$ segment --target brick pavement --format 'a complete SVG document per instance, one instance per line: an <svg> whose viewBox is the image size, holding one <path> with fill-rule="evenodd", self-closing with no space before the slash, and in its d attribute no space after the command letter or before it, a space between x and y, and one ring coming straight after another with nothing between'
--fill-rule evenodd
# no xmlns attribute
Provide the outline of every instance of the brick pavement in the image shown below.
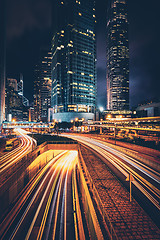
<svg viewBox="0 0 160 240"><path fill-rule="evenodd" d="M82 153L85 163L101 199L104 207L111 221L119 240L120 239L124 240L131 239L135 240L137 239L160 240L160 231L156 225L155 225L151 219L144 211L137 202L133 199L131 203L129 200L129 193L126 189L109 169L101 160L90 151L83 148Z"/></svg>

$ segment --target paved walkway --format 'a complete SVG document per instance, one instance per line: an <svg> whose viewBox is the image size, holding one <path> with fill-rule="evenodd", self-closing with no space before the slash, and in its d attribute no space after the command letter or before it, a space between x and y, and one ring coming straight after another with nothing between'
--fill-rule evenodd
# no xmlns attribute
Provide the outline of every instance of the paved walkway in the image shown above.
<svg viewBox="0 0 160 240"><path fill-rule="evenodd" d="M137 239L160 240L160 231L156 225L155 225L151 219L144 211L137 202L133 199L131 203L129 200L129 192L125 188L118 180L104 163L97 157L89 151L83 148L82 153L84 160L97 190L107 213L119 239L125 240L130 239L136 240Z"/></svg>

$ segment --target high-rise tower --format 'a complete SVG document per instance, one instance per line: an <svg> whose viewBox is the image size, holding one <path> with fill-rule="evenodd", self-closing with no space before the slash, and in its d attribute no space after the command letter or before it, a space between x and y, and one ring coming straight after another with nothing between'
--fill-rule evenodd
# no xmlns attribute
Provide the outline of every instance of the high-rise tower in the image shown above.
<svg viewBox="0 0 160 240"><path fill-rule="evenodd" d="M109 0L108 4L107 19L107 110L129 110L129 54L128 31L128 24L127 5L126 0Z"/></svg>
<svg viewBox="0 0 160 240"><path fill-rule="evenodd" d="M5 80L6 76L5 71L5 0L1 0L3 1L0 1L0 125L5 119Z"/></svg>
<svg viewBox="0 0 160 240"><path fill-rule="evenodd" d="M49 51L49 48L41 48L40 53L39 59L39 63L36 65L35 72L34 91L34 100L35 116L37 121L41 120L42 121L46 122L48 119L48 110L51 106L51 51Z"/></svg>
<svg viewBox="0 0 160 240"><path fill-rule="evenodd" d="M55 1L53 8L53 27L52 50L52 82L51 105L53 109L53 118L59 120L66 121L70 121L71 119L78 118L93 119L96 105L96 56L95 23L95 15L94 0L64 0L62 1Z"/></svg>

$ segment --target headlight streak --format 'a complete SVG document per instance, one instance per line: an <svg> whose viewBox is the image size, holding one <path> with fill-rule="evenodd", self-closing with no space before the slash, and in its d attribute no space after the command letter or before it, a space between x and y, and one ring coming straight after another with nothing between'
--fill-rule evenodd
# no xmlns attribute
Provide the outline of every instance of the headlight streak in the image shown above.
<svg viewBox="0 0 160 240"><path fill-rule="evenodd" d="M58 174L57 172L57 170L58 169L55 169L50 179L46 189L44 193L40 203L33 219L29 229L26 237L25 240L28 240L32 231L34 225L39 213L43 203L47 194L47 192L50 186L55 175L56 174L57 173L57 175L56 176L56 180L53 182L57 181L59 175L61 170L61 167L58 172Z"/></svg>
<svg viewBox="0 0 160 240"><path fill-rule="evenodd" d="M136 168L140 171L144 173L146 175L151 178L159 184L160 184L160 174L154 171L154 175L151 175L153 171L152 169L145 165L139 162L135 159L115 149L106 145L108 144L102 141L98 140L96 140L96 141L87 137L83 138L85 137L77 136L73 136L73 138L81 140L82 144L84 141L90 144L93 144L102 148L117 156L118 157L122 158L125 162L127 162L131 165ZM146 170L147 167L147 172Z"/></svg>
<svg viewBox="0 0 160 240"><path fill-rule="evenodd" d="M58 193L60 189L56 186L58 185L59 186L61 179L60 181L57 179L64 178L63 174L67 175L67 172L69 172L71 164L75 164L75 156L77 156L77 152L75 151L70 151L68 154L66 150L67 157L64 153L63 153L60 159L59 159L52 167L53 161L52 161L47 165L51 165L51 169L49 171L45 176L42 182L36 191L36 192L32 198L21 218L18 223L15 229L10 238L10 239L14 239L16 236L17 232L29 211L29 210L34 203L35 200L37 196L42 189L45 181L46 181L50 173L51 177L48 183L44 193L36 211L36 212L32 221L25 239L29 239L32 235L32 231L37 220L42 206L43 203L44 205L44 201L47 196L48 192L49 189L52 188L51 192L50 192L48 200L45 209L41 222L41 224L37 238L38 240L42 239L43 233L45 228L45 224L48 216L48 211L50 208L51 201L53 197L53 192L57 192ZM64 233L66 230L65 224L64 223ZM65 214L64 216L64 220L66 218ZM64 188L65 190L66 186L65 184ZM65 208L65 213L66 211L66 206ZM56 205L57 207L57 203L56 201Z"/></svg>
<svg viewBox="0 0 160 240"><path fill-rule="evenodd" d="M67 169L66 177L68 174L69 168L71 164L71 163L70 159L73 154L74 153L70 153L70 154L67 158L66 156L63 162L65 164L60 164L61 168L57 167L58 170L59 168L59 171L57 175L56 176L56 180L55 180L51 191L49 196L48 201L46 206L45 211L43 215L43 219L42 219L40 228L38 233L37 240L38 240L42 239L43 233L45 226L48 215L49 210L51 202L53 196L53 192L55 188L56 187L56 190L55 190L57 193L58 188L60 192L60 188L59 187L61 179L64 174L64 173L66 170ZM55 205L53 204L52 207L52 212L54 209ZM53 203L54 203L55 203L55 199L56 195L54 195L54 198ZM55 183L56 185L57 179L58 181L57 188L56 186ZM49 231L47 234L48 237L49 233ZM64 230L66 229L64 226ZM58 204L56 205L59 205L59 201ZM74 160L73 158L72 162ZM59 177L59 181L58 178L58 176ZM59 172L62 171L61 173ZM60 178L59 176L60 175ZM64 188L65 190L65 187ZM45 238L46 240L46 237Z"/></svg>
<svg viewBox="0 0 160 240"><path fill-rule="evenodd" d="M62 177L64 170L61 171L63 171L59 179L56 189L54 196L54 198L51 206L51 210L48 217L48 223L47 221L48 228L47 228L45 232L44 230L44 239L47 239L45 240L49 239L49 235L51 226L51 222L53 221L53 213L55 209L56 206L56 212L54 220L54 223L53 236L55 236L56 226L58 214L58 209L60 198L60 193L59 189L61 189L62 183L62 179L63 179ZM51 238L54 239L54 237ZM57 204L56 202L57 199Z"/></svg>
<svg viewBox="0 0 160 240"><path fill-rule="evenodd" d="M3 159L3 164L0 165L0 173L2 173L8 169L14 164L22 158L30 151L32 150L32 147L34 143L36 147L36 140L26 135L25 136L25 131L21 129L17 129L16 132L17 134L21 136L21 142L22 142L20 146L4 156L4 157L0 159L2 161Z"/></svg>
<svg viewBox="0 0 160 240"><path fill-rule="evenodd" d="M159 184L159 179L154 177L147 172L143 170L135 164L131 163L131 159L136 160L129 157L129 160L127 155L123 154L117 150L114 149L110 147L106 146L106 142L105 144L101 142L85 137L69 135L66 135L85 144L97 151L113 164L120 171L120 173L121 171L126 178L130 172L133 176L138 182L134 181L133 180L133 184L137 186L140 191L144 193L147 198L160 210L159 202L156 198L160 199L160 190L158 189L144 178L137 173L131 168L129 167L118 159L119 157L121 158L128 163L136 168L144 174L151 178L152 179ZM153 195L154 193L153 197L150 193L151 191ZM148 190L144 189L145 186Z"/></svg>
<svg viewBox="0 0 160 240"><path fill-rule="evenodd" d="M74 218L75 234L75 238L76 240L80 239L81 240L85 239L84 226L83 227L82 216L80 207L80 203L78 193L78 189L77 185L78 185L76 177L76 167L75 165L72 173L72 192L73 196L72 198L73 204Z"/></svg>
<svg viewBox="0 0 160 240"><path fill-rule="evenodd" d="M48 176L53 170L52 170L54 166L54 164L51 169L49 171L44 177L41 183L36 192L29 203L28 206L20 219L16 226L16 227L13 232L11 236L10 235L10 240L13 239L14 239L15 236L23 221L29 211L29 210L31 207L35 199L41 190ZM46 166L44 170L52 165L55 160L55 158L49 162ZM57 163L56 161L55 165ZM63 152L62 155L64 154Z"/></svg>
<svg viewBox="0 0 160 240"><path fill-rule="evenodd" d="M29 197L30 196L37 185L47 170L51 165L52 164L67 152L66 150L58 155L44 167L42 171L41 170L33 181L27 188L23 195L22 194L22 198L19 199L15 206L9 213L9 215L7 215L7 219L4 219L3 229L6 229L6 231L1 231L5 233L2 235L6 235L5 234L9 228L11 224L12 224L15 218L22 208ZM6 221L8 222L9 219L10 225L8 226L6 226ZM13 216L15 217L12 217Z"/></svg>

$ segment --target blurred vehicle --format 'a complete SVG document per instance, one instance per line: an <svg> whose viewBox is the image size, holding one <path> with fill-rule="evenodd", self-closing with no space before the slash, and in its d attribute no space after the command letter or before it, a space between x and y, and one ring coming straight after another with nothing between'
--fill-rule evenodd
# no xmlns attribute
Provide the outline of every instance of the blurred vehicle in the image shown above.
<svg viewBox="0 0 160 240"><path fill-rule="evenodd" d="M12 150L13 149L17 146L19 145L19 139L17 138L12 138L14 139L10 139L6 141L6 145L5 149L8 151Z"/></svg>

